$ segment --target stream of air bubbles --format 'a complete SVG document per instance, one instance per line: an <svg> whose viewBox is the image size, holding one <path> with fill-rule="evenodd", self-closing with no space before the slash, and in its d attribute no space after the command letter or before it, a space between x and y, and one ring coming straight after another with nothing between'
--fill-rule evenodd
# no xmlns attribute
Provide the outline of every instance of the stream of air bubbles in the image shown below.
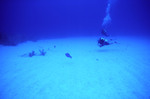
<svg viewBox="0 0 150 99"><path fill-rule="evenodd" d="M112 20L110 15L110 11L112 4L113 4L117 1L115 0L108 0L106 11L106 14L103 20L102 27L102 28L106 30L110 27L111 23Z"/></svg>

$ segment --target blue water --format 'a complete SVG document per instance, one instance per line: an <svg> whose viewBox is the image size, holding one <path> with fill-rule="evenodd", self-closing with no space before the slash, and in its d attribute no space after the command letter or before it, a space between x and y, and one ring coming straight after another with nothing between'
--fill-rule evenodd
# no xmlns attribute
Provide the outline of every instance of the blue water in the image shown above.
<svg viewBox="0 0 150 99"><path fill-rule="evenodd" d="M150 7L150 0L12 0L0 0L0 75L0 99L150 99L150 74L149 72L150 68L149 58L150 50L149 42L150 44L150 15L149 11ZM101 47L97 44L100 37L110 44Z"/></svg>
<svg viewBox="0 0 150 99"><path fill-rule="evenodd" d="M49 0L51 1L45 0L36 0L38 1L33 0L29 1L21 0L22 1L16 0L12 1L8 0L1 0L0 3L0 14L1 12L0 19L0 32L6 34L14 35L18 35L27 39L38 38L38 39L44 36L55 37L62 37L80 35L97 35L101 31L104 18L106 16L108 8L107 9L108 4L110 4L109 13L110 13L111 21L111 31L117 31L121 30L124 31L124 30L128 31L130 30L145 31L149 29L149 22L150 24L149 15L150 17L149 10L149 4L150 4L148 0L145 1L141 0L136 1L132 0L109 0L111 1L103 0L92 0L94 1L88 0L87 1L81 0L71 1L67 0L63 1L64 0ZM113 34L112 32L109 33Z"/></svg>

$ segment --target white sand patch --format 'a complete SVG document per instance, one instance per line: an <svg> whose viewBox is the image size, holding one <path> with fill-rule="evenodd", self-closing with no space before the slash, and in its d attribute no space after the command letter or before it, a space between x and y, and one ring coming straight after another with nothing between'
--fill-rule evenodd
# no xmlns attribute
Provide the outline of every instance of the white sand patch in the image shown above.
<svg viewBox="0 0 150 99"><path fill-rule="evenodd" d="M0 84L0 99L149 99L150 95L150 62L149 64L150 56L150 40L138 38L117 37L118 44L111 45L102 47L97 46L98 37L86 37L84 38L72 38L58 39L42 40L35 42L26 42L14 47L4 46L0 46ZM39 56L39 49L43 49L47 52L45 56ZM33 49L37 55L32 57L27 56ZM72 59L65 56L68 51L72 57ZM26 54L25 58L20 56ZM55 44L56 48L53 48Z"/></svg>

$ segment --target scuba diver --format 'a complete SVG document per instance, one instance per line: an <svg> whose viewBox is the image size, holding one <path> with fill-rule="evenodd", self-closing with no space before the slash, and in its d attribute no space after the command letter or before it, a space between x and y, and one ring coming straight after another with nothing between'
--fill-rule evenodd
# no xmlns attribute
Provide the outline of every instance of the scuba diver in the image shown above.
<svg viewBox="0 0 150 99"><path fill-rule="evenodd" d="M103 37L100 37L98 40L98 46L102 47L106 45L114 44L115 43L119 43L115 41L112 41L114 40L109 38L109 40ZM108 38L110 35L108 35L105 29L102 29L101 34L106 37Z"/></svg>
<svg viewBox="0 0 150 99"><path fill-rule="evenodd" d="M109 41L103 38L100 38L98 41L98 45L101 47L105 45L110 45L112 43L107 42Z"/></svg>
<svg viewBox="0 0 150 99"><path fill-rule="evenodd" d="M106 39L102 37L100 37L98 41L98 45L101 47L106 45L110 45L110 44L107 39ZM109 36L106 31L107 30L103 28L101 32L102 36L108 37Z"/></svg>

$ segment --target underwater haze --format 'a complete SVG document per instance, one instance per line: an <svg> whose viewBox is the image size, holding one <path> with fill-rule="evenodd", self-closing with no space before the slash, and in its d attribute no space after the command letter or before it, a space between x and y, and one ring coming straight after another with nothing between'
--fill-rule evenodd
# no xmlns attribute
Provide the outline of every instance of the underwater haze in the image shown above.
<svg viewBox="0 0 150 99"><path fill-rule="evenodd" d="M0 0L0 99L150 99L150 45L150 4L150 0Z"/></svg>
<svg viewBox="0 0 150 99"><path fill-rule="evenodd" d="M72 36L89 35L93 35L97 34L94 32L98 32L101 26L102 20L105 14L106 2L102 2L97 0L90 1L92 0L83 1L85 0L71 0L73 1L65 0L29 0L25 0L19 1L21 0L10 1L2 0L1 3L1 19L1 28L0 32L13 35L18 35L26 37L32 37L29 39L35 38L48 37L61 37Z"/></svg>
<svg viewBox="0 0 150 99"><path fill-rule="evenodd" d="M83 36L87 35L91 36L99 35L100 32L102 28L102 21L106 14L106 12L108 1L111 4L109 13L112 19L111 24L111 28L108 30L112 30L111 34L113 34L113 32L122 31L134 31L147 32L149 29L150 20L149 17L150 16L149 11L150 6L149 8L150 3L149 0L114 0L107 1L107 0L72 0L71 1L67 0L12 0L1 0L0 3L0 31L1 35L5 33L8 37L11 36L15 36L18 40L17 42L20 42L19 38L24 38L24 40L35 39L39 39L43 37L58 37L79 36ZM118 33L121 34L123 33Z"/></svg>

